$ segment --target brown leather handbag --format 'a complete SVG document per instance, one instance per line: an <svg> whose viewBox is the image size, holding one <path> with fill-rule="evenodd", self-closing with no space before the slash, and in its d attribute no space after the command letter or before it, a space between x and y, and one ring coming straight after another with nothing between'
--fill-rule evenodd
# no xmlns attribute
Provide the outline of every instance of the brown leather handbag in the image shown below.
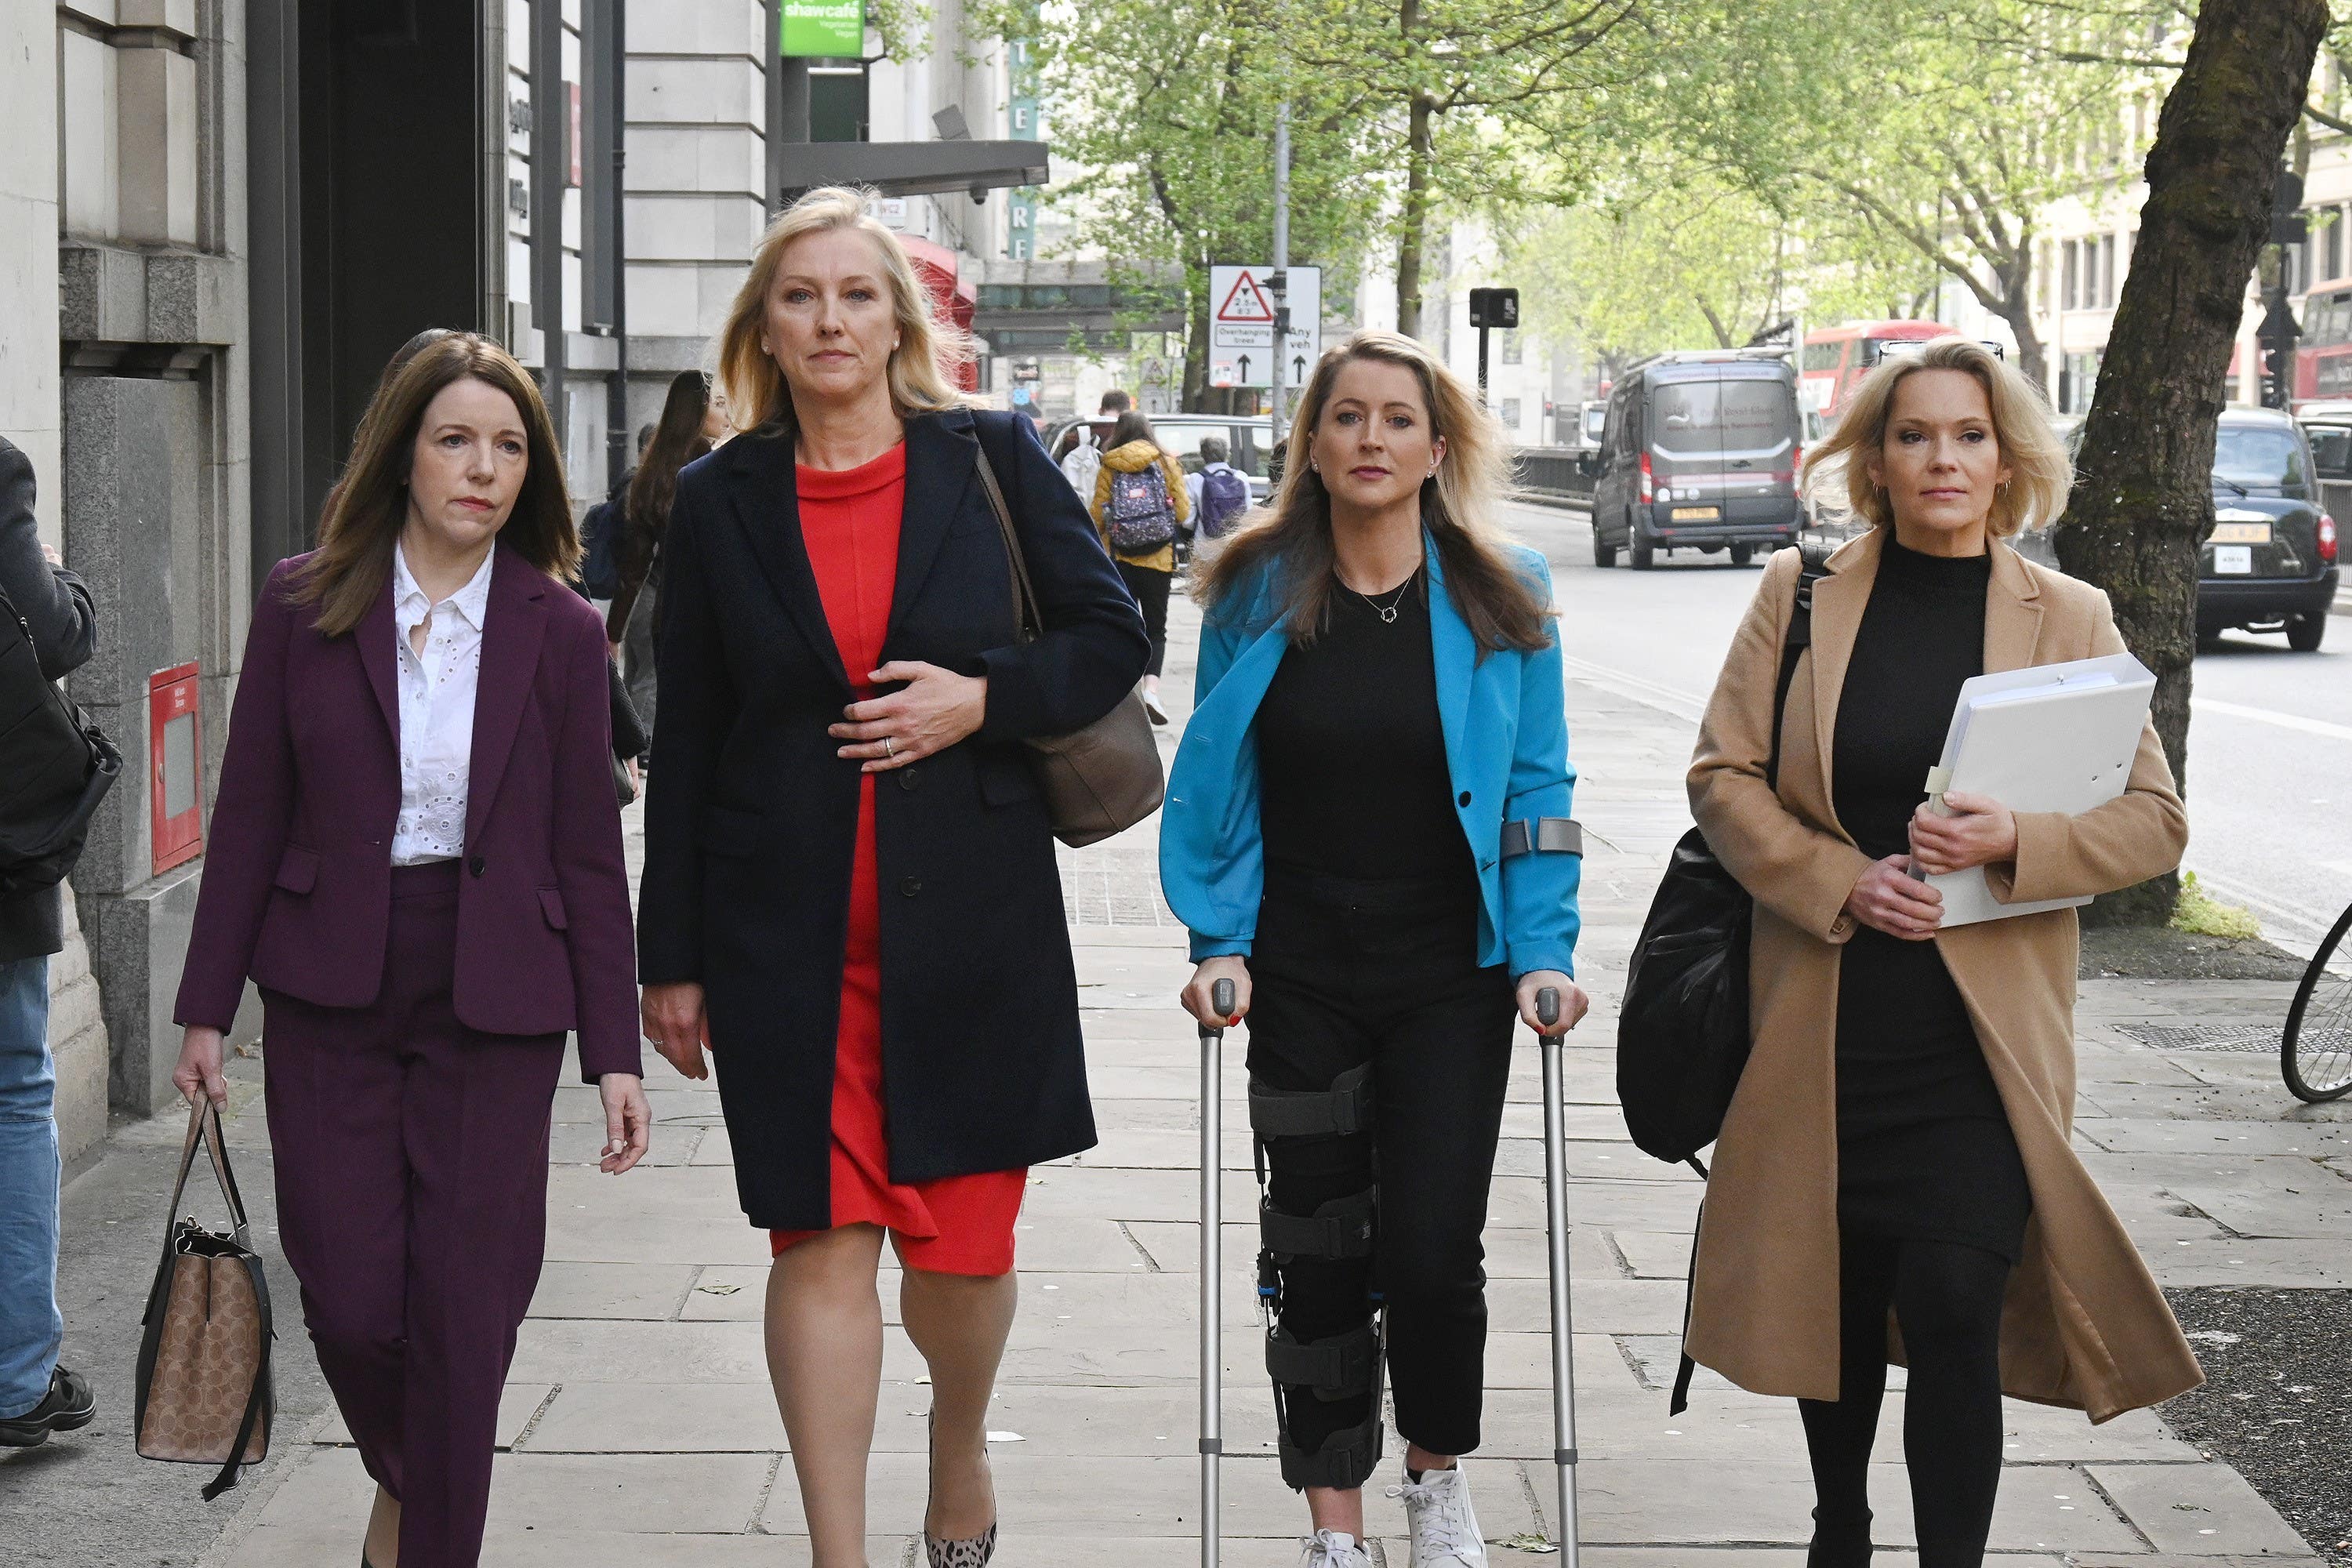
<svg viewBox="0 0 2352 1568"><path fill-rule="evenodd" d="M180 1172L169 1206L163 1252L148 1300L136 1373L136 1452L145 1458L219 1466L218 1473L202 1490L206 1501L236 1484L241 1466L262 1462L268 1453L274 1406L270 1358L274 1332L263 1261L249 1247L247 1217L226 1155L218 1112L207 1099L192 1111ZM201 1142L207 1151L233 1226L226 1235L205 1229L192 1215L174 1220Z"/></svg>
<svg viewBox="0 0 2352 1568"><path fill-rule="evenodd" d="M1030 738L1026 742L1055 837L1073 848L1093 844L1134 826L1161 806L1165 780L1156 739L1138 686L1099 720L1066 735ZM1016 641L1024 646L1043 634L1042 617L1012 518L983 447L978 454L978 472L1003 540L1011 569L1016 609Z"/></svg>

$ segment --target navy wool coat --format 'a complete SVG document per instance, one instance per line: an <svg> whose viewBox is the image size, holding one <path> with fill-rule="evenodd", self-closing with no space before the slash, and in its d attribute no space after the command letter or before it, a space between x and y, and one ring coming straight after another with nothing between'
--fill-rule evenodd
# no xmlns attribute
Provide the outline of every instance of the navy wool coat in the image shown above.
<svg viewBox="0 0 2352 1568"><path fill-rule="evenodd" d="M1041 1163L1093 1145L1073 963L1048 820L1023 741L1081 728L1108 711L1139 679L1149 651L1142 623L1083 509L1024 418L959 409L907 421L905 512L884 660L925 661L989 679L984 726L961 744L878 777L877 797L885 1096L892 1180L908 1183ZM853 695L825 615L800 530L792 437L766 428L744 435L683 470L666 540L659 708L646 808L646 855L639 908L639 964L645 983L700 982L743 1208L755 1226L790 1230L829 1226L831 1098L860 773L826 731ZM1041 638L1019 647L1010 565L976 468L983 442L1013 518L1045 626Z"/></svg>

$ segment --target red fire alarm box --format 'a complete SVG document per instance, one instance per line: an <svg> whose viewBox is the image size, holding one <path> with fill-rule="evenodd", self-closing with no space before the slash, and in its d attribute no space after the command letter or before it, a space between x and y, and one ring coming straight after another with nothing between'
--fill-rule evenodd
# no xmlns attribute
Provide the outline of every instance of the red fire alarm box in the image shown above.
<svg viewBox="0 0 2352 1568"><path fill-rule="evenodd" d="M149 686L152 870L157 875L202 854L201 798L201 756L197 664L192 662L151 675Z"/></svg>

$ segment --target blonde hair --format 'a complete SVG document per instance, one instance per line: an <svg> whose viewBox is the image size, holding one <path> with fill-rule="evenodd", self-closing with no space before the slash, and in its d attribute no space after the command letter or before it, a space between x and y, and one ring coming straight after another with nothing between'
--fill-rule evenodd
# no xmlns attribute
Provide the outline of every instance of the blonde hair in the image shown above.
<svg viewBox="0 0 2352 1568"><path fill-rule="evenodd" d="M896 234L867 213L868 193L842 186L810 190L768 224L719 335L718 376L727 396L729 419L737 430L794 424L789 390L776 361L761 347L768 297L786 248L804 236L837 230L856 230L871 239L888 287L900 342L888 361L887 378L894 406L901 416L968 405L974 401L956 386L956 372L976 356L970 336L934 316L929 294L918 280L911 259Z"/></svg>
<svg viewBox="0 0 2352 1568"><path fill-rule="evenodd" d="M1923 370L1956 370L1971 375L1985 388L1998 454L2012 475L1997 491L1986 521L1989 533L2005 539L2026 528L2048 524L2063 512L2072 485L2073 465L2063 442L2052 426L2050 410L2042 393L1982 342L1954 336L1931 339L1916 353L1885 359L1861 380L1831 436L1807 458L1807 491L1833 458L1843 458L1846 500L1853 512L1880 528L1892 527L1893 512L1886 494L1870 477L1868 462L1883 449L1895 391L1905 377Z"/></svg>
<svg viewBox="0 0 2352 1568"><path fill-rule="evenodd" d="M1414 373L1429 410L1434 437L1446 442L1443 461L1421 488L1421 515L1436 544L1447 591L1481 649L1535 651L1549 643L1549 605L1510 556L1496 513L1511 488L1512 461L1503 429L1481 405L1474 391L1415 340L1389 331L1365 331L1326 352L1307 379L1287 440L1281 486L1271 505L1255 511L1210 563L1195 592L1211 607L1265 567L1278 570L1291 638L1307 644L1322 629L1333 585L1329 495L1309 458L1312 440L1340 371L1360 359L1398 365Z"/></svg>

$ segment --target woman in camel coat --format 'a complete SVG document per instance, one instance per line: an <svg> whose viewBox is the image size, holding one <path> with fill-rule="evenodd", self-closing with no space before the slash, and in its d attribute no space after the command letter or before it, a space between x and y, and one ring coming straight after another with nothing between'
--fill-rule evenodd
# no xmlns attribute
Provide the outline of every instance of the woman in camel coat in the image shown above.
<svg viewBox="0 0 2352 1568"><path fill-rule="evenodd" d="M1880 524L1838 551L1811 591L1811 650L1799 660L1787 697L1777 790L1766 783L1776 679L1801 573L1798 551L1776 556L1737 636L1705 718L1688 783L1693 812L1710 846L1758 900L1751 951L1752 1054L1718 1141L1700 1228L1686 1349L1747 1390L1802 1400L1820 1494L1813 1565L1867 1563L1869 1514L1860 1486L1885 1369L1876 1344L1849 1343L1854 1259L1888 1232L1856 1224L1854 1130L1855 1107L1838 1093L1857 1019L1841 1016L1842 956L1866 945L1909 963L1941 962L1968 1073L1987 1089L1961 1142L1981 1164L1954 1180L1882 1143L1874 1163L1899 1166L1937 1223L1992 1227L1993 1240L1947 1249L1990 1268L1979 1394L1963 1393L1969 1423L1991 1429L1941 1466L1922 1459L1955 1438L1924 1420L1919 1356L1904 1353L1904 1296L1863 1315L1887 1321L1886 1357L1914 1366L1907 1438L1925 1568L1979 1561L2000 1464L1999 1392L2082 1410L2098 1423L2200 1383L2198 1364L2126 1233L2071 1149L2077 918L2068 908L1937 931L1933 890L1902 877L1901 854L1858 846L1853 776L1832 777L1832 761L1872 739L1839 723L1874 688L1894 726L1916 705L1939 741L1953 695L1921 677L1926 622L1912 615L1865 636L1865 610L1904 576L1958 583L1965 645L1945 659L1953 679L2125 651L2104 594L2024 560L1998 537L2063 504L2066 465L2036 397L1981 346L1944 339L1912 362L1890 363L1841 423L1856 513ZM2187 842L2186 816L2153 726L2144 731L2125 795L2082 816L2022 815L1972 799L1981 860L1997 897L2017 901L2103 894L2172 869ZM1917 797L1897 805L1894 832L1935 870L1954 860L1945 826L1909 813ZM1867 1022L1897 1055L1915 1019L1907 992ZM1913 1351L1954 1292L1914 1297ZM1834 1461L1823 1448L1843 1411L1855 1452ZM1965 1519L1939 1543L1928 1524L1937 1507ZM1937 506L1955 510L1943 536L1913 520ZM1999 1239L2004 1180L2015 1194L2006 1243ZM1969 537L1960 502L1974 484L1980 500ZM1839 1463L1851 1474L1850 1502L1832 1501Z"/></svg>

